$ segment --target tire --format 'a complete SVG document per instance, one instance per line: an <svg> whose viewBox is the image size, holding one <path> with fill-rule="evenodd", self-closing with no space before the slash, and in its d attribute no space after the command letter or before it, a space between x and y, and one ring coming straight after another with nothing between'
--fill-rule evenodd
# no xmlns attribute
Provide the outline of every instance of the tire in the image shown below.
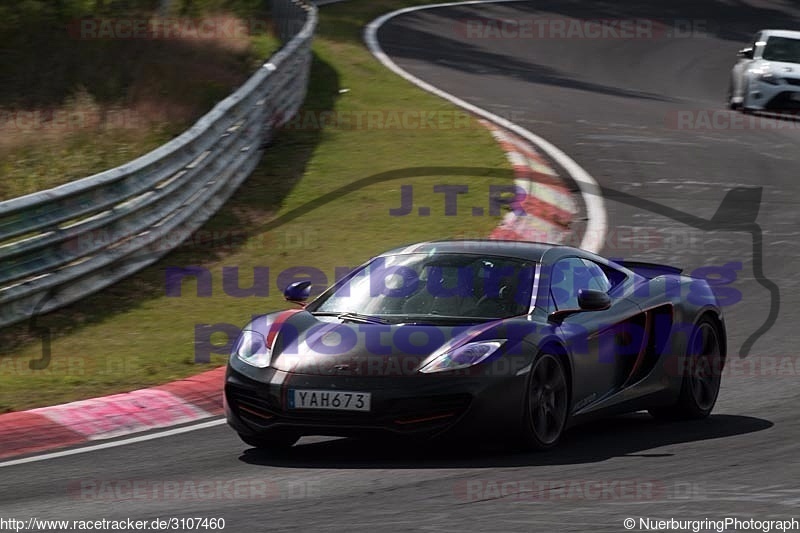
<svg viewBox="0 0 800 533"><path fill-rule="evenodd" d="M744 114L748 115L754 111L747 107L747 95L750 94L750 82L745 79L741 81L744 83L744 87L742 91L742 102L735 107Z"/></svg>
<svg viewBox="0 0 800 533"><path fill-rule="evenodd" d="M298 441L300 437L294 434L282 433L277 433L273 435L262 435L256 436L248 435L244 435L240 433L239 436L242 441L251 446L259 449L276 451L287 450L293 446Z"/></svg>
<svg viewBox="0 0 800 533"><path fill-rule="evenodd" d="M523 412L522 437L523 447L528 450L544 450L556 446L562 435L568 418L569 408L569 390L566 369L560 357L554 354L542 352L534 360L529 376Z"/></svg>
<svg viewBox="0 0 800 533"><path fill-rule="evenodd" d="M747 82L744 88L742 95L742 101L739 106L739 110L744 114L748 115L753 113L753 110L747 107L748 102L747 101L747 96L750 92L749 87L749 82Z"/></svg>
<svg viewBox="0 0 800 533"><path fill-rule="evenodd" d="M741 104L733 102L734 93L733 86L733 81L731 80L728 90L727 97L727 105L730 110L736 110L740 108Z"/></svg>
<svg viewBox="0 0 800 533"><path fill-rule="evenodd" d="M693 329L687 348L685 356L684 373L678 400L675 404L669 406L649 408L650 414L656 418L668 420L696 420L708 417L713 409L719 393L723 355L721 351L720 333L715 325L709 319L705 318L699 321Z"/></svg>

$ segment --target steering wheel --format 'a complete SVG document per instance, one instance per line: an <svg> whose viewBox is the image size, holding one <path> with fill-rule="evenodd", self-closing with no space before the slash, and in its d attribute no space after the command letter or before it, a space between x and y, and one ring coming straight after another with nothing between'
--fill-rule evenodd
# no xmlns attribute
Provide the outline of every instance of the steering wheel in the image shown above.
<svg viewBox="0 0 800 533"><path fill-rule="evenodd" d="M506 302L507 296L510 290L509 285L503 285L498 291L497 302L499 306L503 307L504 309L507 308ZM489 294L485 294L476 302L475 307L477 308L484 302L489 299Z"/></svg>

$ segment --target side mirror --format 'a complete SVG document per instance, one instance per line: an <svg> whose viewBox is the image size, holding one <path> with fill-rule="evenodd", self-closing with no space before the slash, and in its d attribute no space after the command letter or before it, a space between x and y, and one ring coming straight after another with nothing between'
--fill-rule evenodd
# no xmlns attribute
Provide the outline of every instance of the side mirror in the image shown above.
<svg viewBox="0 0 800 533"><path fill-rule="evenodd" d="M748 47L738 51L737 56L741 58L752 59L753 59L754 55L754 50L752 47Z"/></svg>
<svg viewBox="0 0 800 533"><path fill-rule="evenodd" d="M290 284L284 291L284 296L286 300L295 303L300 303L304 302L309 298L312 284L310 281L300 281Z"/></svg>
<svg viewBox="0 0 800 533"><path fill-rule="evenodd" d="M611 305L611 298L605 293L601 291L585 289L580 289L578 293L578 304L582 310L595 311L608 309Z"/></svg>
<svg viewBox="0 0 800 533"><path fill-rule="evenodd" d="M555 311L548 316L549 321L559 325L570 315L584 311L598 311L608 309L611 305L611 298L605 293L601 291L585 289L578 290L578 301L579 309L566 309Z"/></svg>

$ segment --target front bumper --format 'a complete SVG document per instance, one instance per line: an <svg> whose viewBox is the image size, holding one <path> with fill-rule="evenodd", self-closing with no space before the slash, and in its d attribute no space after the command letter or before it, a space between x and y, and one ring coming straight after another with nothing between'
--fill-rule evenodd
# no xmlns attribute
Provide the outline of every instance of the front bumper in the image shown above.
<svg viewBox="0 0 800 533"><path fill-rule="evenodd" d="M770 111L791 111L800 110L800 78L782 78L779 84L775 85L761 81L757 78L753 78L751 81L745 104L748 109Z"/></svg>
<svg viewBox="0 0 800 533"><path fill-rule="evenodd" d="M528 374L490 377L453 376L445 373L395 377L323 376L290 373L273 369L236 369L228 365L224 393L225 412L229 425L242 435L261 435L275 431L301 435L362 436L386 434L432 437L451 432L480 433L495 435L516 431L521 420ZM314 389L368 392L372 394L371 412L359 412L288 408L288 394L290 389Z"/></svg>

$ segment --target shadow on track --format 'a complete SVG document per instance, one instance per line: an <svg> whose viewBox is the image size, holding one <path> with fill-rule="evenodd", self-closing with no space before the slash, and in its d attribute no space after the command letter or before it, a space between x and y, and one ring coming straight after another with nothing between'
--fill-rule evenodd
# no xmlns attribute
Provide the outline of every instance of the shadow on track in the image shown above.
<svg viewBox="0 0 800 533"><path fill-rule="evenodd" d="M730 41L731 65L736 50L752 39L755 31L776 26L791 28L800 24L800 10L794 2L777 3L764 0L749 3L741 0L709 0L702 2L691 0L621 2L617 0L539 0L495 5L490 12L487 6L453 6L428 12L424 11L404 15L381 27L380 42L389 47L391 57L438 64L440 68L480 75L490 80L494 77L511 78L531 83L603 95L647 101L676 103L684 101L666 93L663 87L649 91L636 89L636 78L623 83L619 80L593 76L579 69L572 73L574 57L548 66L519 53L519 46L526 40L541 45L545 55L560 57L559 43L572 48L582 42L588 54L602 39L582 36L580 32L571 37L561 37L557 29L567 21L599 21L644 24L654 28L652 34L630 39L643 45L659 44L652 57L659 58L658 50L684 41L694 43L694 50L704 50L706 37ZM499 28L502 21L511 32L507 36L487 31L489 27ZM531 31L531 36L516 36L516 28L527 26ZM619 45L627 39L612 35L604 41L616 39ZM613 57L602 58L598 60L613 63Z"/></svg>
<svg viewBox="0 0 800 533"><path fill-rule="evenodd" d="M467 445L462 447L453 443L437 442L377 441L349 439L338 439L297 445L279 455L253 448L245 450L239 459L247 464L293 468L391 468L395 469L444 468L487 468L594 463L616 457L627 456L655 460L672 457L672 453L647 454L647 450L669 445L743 435L771 428L774 424L767 420L747 416L717 415L701 421L666 423L659 422L645 414L632 414L579 426L567 432L557 449L545 452L512 453L497 446L479 446L466 439Z"/></svg>
<svg viewBox="0 0 800 533"><path fill-rule="evenodd" d="M776 26L791 28L797 26L800 22L796 1L772 2L765 0L758 0L751 2L740 0L708 0L701 2L694 0L674 0L667 2L660 0L642 0L638 2L621 2L615 0L545 0L541 1L515 4L515 8L527 13L557 13L565 17L592 20L634 19L651 20L670 28L685 26L697 26L697 29L714 37L739 43L747 42L758 30Z"/></svg>
<svg viewBox="0 0 800 533"><path fill-rule="evenodd" d="M430 50L436 50L438 61L450 68L470 73L476 73L486 76L502 76L520 79L528 82L542 84L612 96L669 102L679 101L663 95L596 83L591 81L578 79L552 67L494 52L463 39L448 38L445 34L424 31L409 24L397 26L390 23L380 31L381 42L390 43L415 43L409 46L396 44L391 46L392 57L430 61ZM461 24L463 19L455 17L453 25ZM447 16L450 12L436 13L441 16Z"/></svg>

